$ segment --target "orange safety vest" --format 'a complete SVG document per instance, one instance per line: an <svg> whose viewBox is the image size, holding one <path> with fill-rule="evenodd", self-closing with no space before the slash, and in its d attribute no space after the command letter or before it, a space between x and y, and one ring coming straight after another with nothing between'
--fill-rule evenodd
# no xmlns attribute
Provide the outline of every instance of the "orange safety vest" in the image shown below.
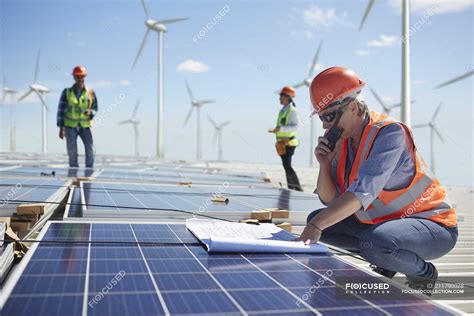
<svg viewBox="0 0 474 316"><path fill-rule="evenodd" d="M347 180L345 174L348 151L348 138L343 140L339 155L337 169L337 184L342 194L357 178L360 166L363 161L367 160L374 142L379 132L382 128L391 124L399 124L405 129L408 139L412 144L412 155L416 164L416 173L410 184L406 188L390 191L382 190L379 195L366 210L361 209L354 214L361 223L374 224L394 219L402 219L412 217L429 219L449 227L457 226L457 218L454 210L450 205L446 192L428 168L425 162L417 152L411 130L404 124L396 121L388 116L375 112L370 112L369 123L364 128L354 162Z"/></svg>

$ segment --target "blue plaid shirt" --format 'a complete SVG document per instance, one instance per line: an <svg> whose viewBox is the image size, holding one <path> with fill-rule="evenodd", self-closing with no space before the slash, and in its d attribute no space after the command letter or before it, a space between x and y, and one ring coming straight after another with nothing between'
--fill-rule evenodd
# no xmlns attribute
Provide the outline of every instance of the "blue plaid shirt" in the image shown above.
<svg viewBox="0 0 474 316"><path fill-rule="evenodd" d="M64 116L67 110L68 105L67 94L67 89L64 89L61 95L61 96L58 107L57 116L57 126L60 127L64 127ZM93 111L92 118L98 110L98 104L95 92L94 90L93 94L93 98L92 109ZM76 89L75 83L72 87L72 88L76 95L76 98L79 99L85 89L85 87L81 90Z"/></svg>

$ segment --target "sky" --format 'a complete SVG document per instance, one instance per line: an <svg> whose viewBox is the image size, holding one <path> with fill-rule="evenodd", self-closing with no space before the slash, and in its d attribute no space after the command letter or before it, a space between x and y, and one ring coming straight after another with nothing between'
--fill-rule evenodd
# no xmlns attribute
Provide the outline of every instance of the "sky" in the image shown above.
<svg viewBox="0 0 474 316"><path fill-rule="evenodd" d="M377 0L362 30L358 29L368 1L206 1L147 1L150 15L155 20L184 17L190 20L168 25L168 31L164 36L164 130L166 159L194 159L196 155L196 111L184 129L183 124L191 105L184 80L189 81L196 99L215 99L216 103L204 105L201 112L203 143L203 159L217 160L217 146L212 142L214 130L208 119L208 115L218 122L232 121L223 131L224 160L263 163L280 163L274 148L274 136L267 133L268 128L274 127L280 106L275 91L286 85L293 85L305 79L318 45L323 41L319 62L312 76L329 66L344 66L353 70L390 105L399 102L401 93L401 0ZM57 137L56 114L59 98L63 89L73 84L71 73L73 67L79 64L89 69L86 84L97 92L99 111L93 130L96 154L134 155L134 136L132 125L118 125L119 121L130 118L136 102L140 100L138 112L140 155L151 157L155 154L156 140L158 35L152 32L134 69L131 67L145 32L145 14L140 0L67 0L0 0L1 37L0 67L7 81L1 83L24 93L33 79L37 53L41 49L39 83L51 88L46 100L51 110L47 115L48 151L52 153L66 153L65 143ZM437 90L432 89L436 85L473 69L473 0L440 1L436 0L411 0L411 91L414 102L411 110L412 124L429 122L438 104L443 104L435 123L445 142L435 137L434 148L437 175L443 182L454 185L473 185L473 77ZM41 110L39 100L33 95L16 104L17 152L41 152ZM315 144L310 144L310 131L307 117L311 111L307 87L297 90L296 102L302 124L297 132L301 142L293 159L295 166L308 166L310 155ZM0 107L0 151L9 151L10 107L6 105ZM430 165L430 132L428 128L414 130L416 144L423 157ZM371 110L381 111L381 108L367 88L362 92ZM315 139L323 133L320 121L315 118ZM399 119L399 109L391 113Z"/></svg>

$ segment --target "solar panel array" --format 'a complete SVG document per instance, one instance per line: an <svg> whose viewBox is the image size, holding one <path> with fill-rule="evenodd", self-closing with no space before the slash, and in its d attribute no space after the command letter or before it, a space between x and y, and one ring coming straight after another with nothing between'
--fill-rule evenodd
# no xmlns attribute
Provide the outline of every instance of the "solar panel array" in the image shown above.
<svg viewBox="0 0 474 316"><path fill-rule="evenodd" d="M421 299L406 301L393 298L389 301L335 300L336 276L368 276L367 273L332 255L208 254L182 224L160 224L74 223L52 222L42 234L42 242L36 243L19 267L16 282L10 282L4 291L7 298L3 308L4 315L147 315L170 314L189 315L193 314L222 315L260 314L283 315L343 314L368 315L449 315L449 311ZM325 277L325 282L307 298L306 291ZM326 273L329 269L333 272L330 276Z"/></svg>

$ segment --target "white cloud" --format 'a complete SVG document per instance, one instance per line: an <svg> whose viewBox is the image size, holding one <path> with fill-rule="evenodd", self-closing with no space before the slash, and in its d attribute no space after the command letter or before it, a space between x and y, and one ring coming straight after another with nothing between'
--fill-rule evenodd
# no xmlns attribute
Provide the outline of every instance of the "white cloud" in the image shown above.
<svg viewBox="0 0 474 316"><path fill-rule="evenodd" d="M100 80L93 82L89 83L89 85L93 88L100 88L104 89L105 88L109 88L113 87L113 85L111 81L105 80Z"/></svg>
<svg viewBox="0 0 474 316"><path fill-rule="evenodd" d="M441 14L457 12L468 10L474 4L474 0L454 0L450 1L442 0L410 0L410 9L411 13L426 14L431 10L434 14ZM391 6L395 8L399 12L401 12L401 0L390 0Z"/></svg>
<svg viewBox="0 0 474 316"><path fill-rule="evenodd" d="M177 71L182 72L186 72L199 73L206 72L209 70L209 66L201 62L190 59L188 59L177 66Z"/></svg>
<svg viewBox="0 0 474 316"><path fill-rule="evenodd" d="M296 30L298 31L294 31L290 32L290 35L293 36L302 36L306 38L307 39L312 39L313 37L313 33L307 30Z"/></svg>
<svg viewBox="0 0 474 316"><path fill-rule="evenodd" d="M296 9L294 11L300 14L303 22L309 26L317 29L321 29L328 28L333 25L338 24L336 25L348 26L350 25L346 20L347 13L345 12L338 14L334 8L330 8L325 10L317 6L312 6L302 11Z"/></svg>
<svg viewBox="0 0 474 316"><path fill-rule="evenodd" d="M367 43L368 46L379 47L390 46L394 45L397 41L398 37L396 36L387 36L382 34L380 37L380 40L372 40Z"/></svg>
<svg viewBox="0 0 474 316"><path fill-rule="evenodd" d="M367 56L369 53L369 51L365 50L357 50L355 51L354 52L354 53L356 56L363 57Z"/></svg>
<svg viewBox="0 0 474 316"><path fill-rule="evenodd" d="M119 82L120 85L125 86L126 86L130 85L130 81L126 79L121 79Z"/></svg>

